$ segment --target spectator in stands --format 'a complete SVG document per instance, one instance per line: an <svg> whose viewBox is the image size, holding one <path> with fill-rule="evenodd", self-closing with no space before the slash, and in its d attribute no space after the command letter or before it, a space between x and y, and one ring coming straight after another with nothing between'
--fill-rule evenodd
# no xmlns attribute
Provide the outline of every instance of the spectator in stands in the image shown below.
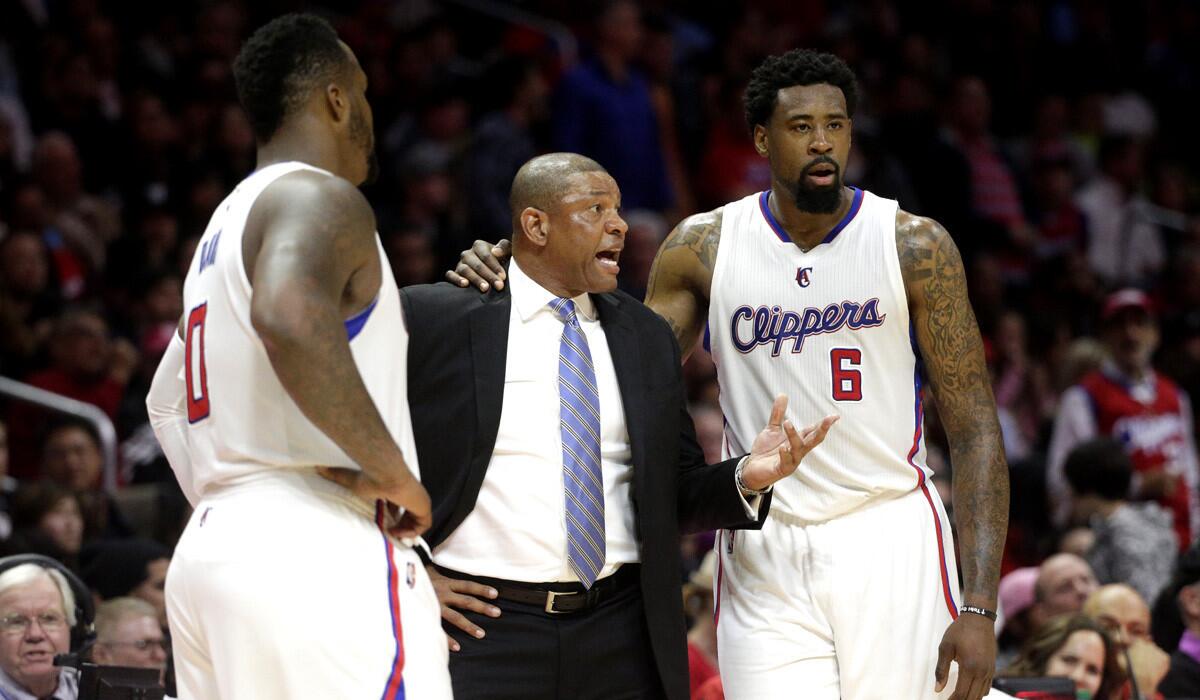
<svg viewBox="0 0 1200 700"><path fill-rule="evenodd" d="M1030 638L1013 664L1000 672L999 676L1022 677L1066 677L1074 681L1079 698L1094 698L1098 700L1112 700L1124 681L1124 675L1119 664L1117 647L1103 627L1085 615L1076 614L1059 616L1049 621Z"/></svg>
<svg viewBox="0 0 1200 700"><path fill-rule="evenodd" d="M1143 183L1143 146L1130 136L1109 136L1101 143L1099 155L1100 172L1094 180L1083 187L1076 195L1076 203L1085 216L1088 233L1088 260L1093 270L1110 286L1146 286L1163 267L1166 260L1165 244L1154 213L1146 199L1139 193Z"/></svg>
<svg viewBox="0 0 1200 700"><path fill-rule="evenodd" d="M684 609L692 623L687 635L688 645L689 692L693 698L701 686L714 677L718 676L716 624L714 618L714 581L716 566L716 552L710 549L697 570L692 574L683 588Z"/></svg>
<svg viewBox="0 0 1200 700"><path fill-rule="evenodd" d="M1132 462L1120 443L1110 438L1098 438L1079 444L1067 457L1064 470L1072 491L1073 522L1088 523L1095 534L1095 540L1086 557L1101 584L1122 583L1130 585L1146 600L1154 600L1172 576L1178 551L1170 513L1155 502L1129 503L1128 496L1133 470Z"/></svg>
<svg viewBox="0 0 1200 700"><path fill-rule="evenodd" d="M52 423L45 436L42 448L42 476L62 488L74 493L81 507L85 528L85 539L90 539L131 535L131 529L116 503L100 486L103 463L100 440L92 424L79 418L67 417Z"/></svg>
<svg viewBox="0 0 1200 700"><path fill-rule="evenodd" d="M1026 274L1030 251L1034 243L1033 232L1027 221L1014 174L1001 152L991 130L991 100L987 85L978 76L965 76L957 79L951 96L947 135L952 146L956 148L968 167L972 209L976 220L992 230L979 233L988 239L976 242L988 249L1003 251L1002 260L1006 279Z"/></svg>
<svg viewBox="0 0 1200 700"><path fill-rule="evenodd" d="M14 496L12 511L14 533L4 547L4 554L29 553L41 554L56 559L73 570L78 571L79 554L84 540L84 527L79 501L73 493L50 482L38 482L24 485Z"/></svg>
<svg viewBox="0 0 1200 700"><path fill-rule="evenodd" d="M17 230L0 239L0 372L12 377L23 377L39 360L51 327L51 319L57 308L57 300L51 284L48 251L38 234L28 230Z"/></svg>
<svg viewBox="0 0 1200 700"><path fill-rule="evenodd" d="M128 596L138 598L148 603L154 608L160 625L163 629L167 628L164 588L166 573L170 563L169 552L161 545L151 540L133 538L101 542L96 545L83 572L83 579L102 601Z"/></svg>
<svg viewBox="0 0 1200 700"><path fill-rule="evenodd" d="M595 58L580 65L565 75L557 89L552 116L554 150L583 154L598 161L621 184L623 209L643 208L663 212L674 204L658 122L646 78L633 64L641 49L643 32L638 5L631 0L612 0L605 4L596 21Z"/></svg>
<svg viewBox="0 0 1200 700"><path fill-rule="evenodd" d="M1159 606L1173 606L1179 612L1184 628L1177 647L1171 655L1169 670L1157 688L1165 699L1200 697L1200 565L1200 550L1194 548L1181 559L1179 571L1175 580L1177 585L1164 591L1163 597L1155 606L1155 638L1159 636Z"/></svg>
<svg viewBox="0 0 1200 700"><path fill-rule="evenodd" d="M1154 371L1150 360L1158 344L1159 331L1148 295L1134 288L1111 293L1103 306L1104 340L1111 357L1099 371L1092 372L1064 393L1051 440L1047 476L1047 490L1051 498L1054 520L1060 527L1066 524L1073 503L1063 469L1068 453L1080 443L1095 436L1109 436L1120 440L1133 461L1132 497L1139 500L1155 500L1172 513L1179 549L1186 548L1200 528L1200 518L1196 514L1200 466L1192 433L1192 409L1187 396L1168 378Z"/></svg>
<svg viewBox="0 0 1200 700"><path fill-rule="evenodd" d="M78 678L75 669L61 668L53 664L54 655L70 651L70 631L76 623L74 594L60 572L34 564L24 564L11 568L0 575L0 697L15 699L74 700L78 697Z"/></svg>
<svg viewBox="0 0 1200 700"><path fill-rule="evenodd" d="M511 229L511 217L508 198L513 178L520 166L537 154L533 131L547 118L549 87L537 63L527 57L511 56L503 59L490 69L483 89L488 90L491 110L482 117L476 127L468 155L471 217L471 227L478 232L503 232Z"/></svg>
<svg viewBox="0 0 1200 700"><path fill-rule="evenodd" d="M403 223L382 239L397 285L401 287L416 284L424 284L436 281L438 268L433 248L431 232L419 225Z"/></svg>
<svg viewBox="0 0 1200 700"><path fill-rule="evenodd" d="M1123 584L1110 584L1099 588L1087 599L1082 612L1097 621L1109 633L1122 657L1121 661L1126 674L1132 676L1140 692L1146 696L1153 697L1156 689L1169 668L1169 655L1154 644L1150 637L1150 610L1145 600L1130 586Z"/></svg>
<svg viewBox="0 0 1200 700"><path fill-rule="evenodd" d="M1089 595L1097 589L1097 582L1091 568L1084 559L1072 554L1060 553L1047 558L1040 566L1034 590L1034 602L1030 612L1031 629L1036 630L1051 618L1064 614L1080 612Z"/></svg>
<svg viewBox="0 0 1200 700"><path fill-rule="evenodd" d="M1001 617L997 619L996 630L998 647L997 668L1005 668L1015 660L1021 648L1028 639L1032 631L1031 622L1031 612L1036 596L1035 591L1039 574L1039 567L1024 567L1010 572L1001 578L998 590L999 612Z"/></svg>
<svg viewBox="0 0 1200 700"><path fill-rule="evenodd" d="M153 606L141 599L132 597L119 597L104 602L97 607L95 619L96 642L92 650L92 657L96 664L142 668L153 668L161 672L165 670L169 647L158 621L157 614Z"/></svg>
<svg viewBox="0 0 1200 700"><path fill-rule="evenodd" d="M1007 311L1001 314L992 333L992 358L993 384L1007 457L1011 463L1031 458L1034 447L1038 444L1044 427L1053 415L1055 399L1047 370L1040 360L1029 353L1025 320L1022 315L1014 311Z"/></svg>
<svg viewBox="0 0 1200 700"><path fill-rule="evenodd" d="M83 308L75 308L65 312L55 321L49 344L52 366L27 377L25 381L34 386L70 398L97 406L115 422L126 386L137 366L137 353L132 344L123 339L112 340L107 322L99 312ZM14 474L20 478L37 476L35 452L40 430L46 419L44 411L31 405L13 405L9 416L14 452Z"/></svg>
<svg viewBox="0 0 1200 700"><path fill-rule="evenodd" d="M69 252L83 264L87 274L92 274L104 269L106 247L116 236L120 229L119 216L113 207L101 199L85 192L83 188L83 165L73 140L65 132L51 131L40 138L34 152L33 177L44 193L51 213L52 228L46 241L56 255Z"/></svg>

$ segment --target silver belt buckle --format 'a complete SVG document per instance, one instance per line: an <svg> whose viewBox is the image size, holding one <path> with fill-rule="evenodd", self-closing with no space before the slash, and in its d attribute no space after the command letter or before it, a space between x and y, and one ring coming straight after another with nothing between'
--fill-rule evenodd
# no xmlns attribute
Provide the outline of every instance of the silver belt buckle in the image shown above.
<svg viewBox="0 0 1200 700"><path fill-rule="evenodd" d="M562 596L567 596L578 595L578 592L565 592L547 591L546 603L544 609L546 613L553 614L561 614L565 611L559 611L554 609L554 602L557 597Z"/></svg>

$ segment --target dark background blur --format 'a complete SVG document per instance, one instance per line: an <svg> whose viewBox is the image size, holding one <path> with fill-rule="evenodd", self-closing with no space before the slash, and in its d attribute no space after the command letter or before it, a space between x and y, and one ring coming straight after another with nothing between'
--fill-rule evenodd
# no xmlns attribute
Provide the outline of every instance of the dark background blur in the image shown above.
<svg viewBox="0 0 1200 700"><path fill-rule="evenodd" d="M975 307L987 345L1013 476L1014 538L1004 568L1035 563L1055 547L1041 473L1059 393L1103 355L1094 338L1103 294L1120 287L1137 286L1152 294L1163 333L1156 365L1194 395L1200 384L1200 278L1197 99L1200 82L1200 4L1185 1L845 2L527 2L403 0L335 3L4 0L0 5L0 374L94 403L113 418L121 441L120 483L150 486L147 509L115 514L128 525L104 534L141 533L172 544L183 510L145 420L147 384L180 314L181 281L208 218L221 198L254 167L254 137L237 104L229 66L246 35L283 11L308 9L329 17L368 74L382 178L367 190L400 285L436 281L471 241L507 235L507 187L519 164L541 151L576 150L597 158L621 183L631 234L622 262L622 286L640 296L657 244L682 217L769 187L767 165L751 149L740 98L751 69L765 56L800 46L833 51L854 67L863 88L846 179L944 223L964 252ZM3 409L7 455L0 464L17 481L35 481L46 474L49 417L16 404ZM721 426L713 372L701 350L688 367L696 420L709 451L719 448ZM935 413L930 416L931 464L946 472ZM76 486L95 489L86 464ZM8 529L36 527L37 516Z"/></svg>

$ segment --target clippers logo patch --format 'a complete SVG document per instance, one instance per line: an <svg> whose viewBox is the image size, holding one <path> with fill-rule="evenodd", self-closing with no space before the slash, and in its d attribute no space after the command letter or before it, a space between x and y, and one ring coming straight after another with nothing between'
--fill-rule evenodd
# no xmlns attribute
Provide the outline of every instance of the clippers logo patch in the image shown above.
<svg viewBox="0 0 1200 700"><path fill-rule="evenodd" d="M801 268L797 268L796 281L800 287L805 288L809 286L811 282L810 275L812 271L813 267L805 267Z"/></svg>

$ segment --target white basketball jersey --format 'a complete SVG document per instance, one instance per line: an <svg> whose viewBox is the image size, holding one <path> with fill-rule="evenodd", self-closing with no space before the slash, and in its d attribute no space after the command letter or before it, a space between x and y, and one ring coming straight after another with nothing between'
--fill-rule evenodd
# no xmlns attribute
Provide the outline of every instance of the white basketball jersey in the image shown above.
<svg viewBox="0 0 1200 700"><path fill-rule="evenodd" d="M756 434L766 425L775 395L788 395L788 416L799 430L832 413L842 416L822 444L805 458L793 476L776 484L773 508L806 521L825 521L882 497L910 491L926 479L920 383L907 303L895 242L897 203L855 188L851 209L820 245L805 253L792 243L767 206L768 191L725 205L710 298L708 340L719 378L720 400L726 422L723 450L726 458L749 452Z"/></svg>
<svg viewBox="0 0 1200 700"><path fill-rule="evenodd" d="M300 162L272 164L251 174L219 205L198 245L184 284L187 410L193 486L202 497L206 488L234 483L247 476L269 470L322 466L358 468L341 449L303 415L275 375L264 347L251 322L251 284L245 272L242 252L244 228L252 206L262 191L281 176L303 169L335 175ZM383 280L374 303L344 323L354 360L376 407L411 468L417 474L416 454L407 402L406 358L408 341L396 285L382 246L376 235Z"/></svg>

